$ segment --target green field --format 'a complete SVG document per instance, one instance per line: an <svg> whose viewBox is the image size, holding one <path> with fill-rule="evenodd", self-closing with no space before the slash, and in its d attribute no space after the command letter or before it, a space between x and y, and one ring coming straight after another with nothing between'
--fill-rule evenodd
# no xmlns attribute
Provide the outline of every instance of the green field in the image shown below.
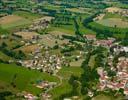
<svg viewBox="0 0 128 100"><path fill-rule="evenodd" d="M13 14L24 18L30 20L38 19L39 18L44 16L37 14L25 11L16 11L14 12L13 13Z"/></svg>
<svg viewBox="0 0 128 100"><path fill-rule="evenodd" d="M63 67L58 73L59 76L62 77L62 83L57 87L50 91L50 92L53 96L54 99L59 99L57 98L66 93L67 93L71 92L72 88L72 86L73 85L69 84L68 80L69 81L71 75L74 75L80 77L83 72L82 68L80 67Z"/></svg>
<svg viewBox="0 0 128 100"><path fill-rule="evenodd" d="M124 18L118 14L114 13L116 14L110 13L106 13L104 17L103 18L103 19L112 18Z"/></svg>
<svg viewBox="0 0 128 100"><path fill-rule="evenodd" d="M50 75L46 73L42 73L37 71L31 70L30 72L30 70L20 66L18 66L14 64L0 64L0 81L4 82L11 85L12 80L15 83L17 91L18 90L23 91L27 91L36 95L40 93L41 93L42 90L37 88L31 84L35 82L38 80L46 80L55 82L59 82L58 78L54 77L55 76L50 76ZM14 76L16 75L16 77L14 80Z"/></svg>

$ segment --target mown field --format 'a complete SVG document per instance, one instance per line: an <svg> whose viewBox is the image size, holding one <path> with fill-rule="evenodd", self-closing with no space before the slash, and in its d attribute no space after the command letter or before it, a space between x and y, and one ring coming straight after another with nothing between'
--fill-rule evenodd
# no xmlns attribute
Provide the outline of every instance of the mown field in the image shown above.
<svg viewBox="0 0 128 100"><path fill-rule="evenodd" d="M55 76L50 76L50 75L46 73L42 73L37 71L31 70L30 72L30 70L20 66L18 66L14 64L4 64L0 63L0 81L4 82L10 85L11 87L11 82L15 82L13 83L17 86L14 88L20 91L26 91L32 93L36 95L40 93L41 93L42 90L37 88L34 86L33 86L32 82L33 83L39 80L46 80L55 82L59 82L58 78L54 77Z"/></svg>

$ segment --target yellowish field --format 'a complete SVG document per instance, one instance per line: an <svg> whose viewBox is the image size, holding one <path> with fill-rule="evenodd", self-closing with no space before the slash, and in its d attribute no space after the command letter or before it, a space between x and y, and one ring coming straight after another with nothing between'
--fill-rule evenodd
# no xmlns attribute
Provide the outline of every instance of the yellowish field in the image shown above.
<svg viewBox="0 0 128 100"><path fill-rule="evenodd" d="M18 16L13 15L9 15L9 16L2 17L0 20L0 22L2 25L12 23L17 21L22 20L22 18Z"/></svg>
<svg viewBox="0 0 128 100"><path fill-rule="evenodd" d="M0 19L0 24L2 27L3 28L8 29L6 28L11 28L16 27L22 25L28 24L31 23L30 21L24 18L14 15L7 15L9 16L5 16L1 18Z"/></svg>

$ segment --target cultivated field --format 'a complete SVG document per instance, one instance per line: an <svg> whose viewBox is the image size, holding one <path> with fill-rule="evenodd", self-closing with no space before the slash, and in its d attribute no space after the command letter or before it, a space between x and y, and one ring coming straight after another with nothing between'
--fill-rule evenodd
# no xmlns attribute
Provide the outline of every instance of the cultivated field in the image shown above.
<svg viewBox="0 0 128 100"><path fill-rule="evenodd" d="M2 28L7 29L12 28L23 25L31 23L32 22L26 19L15 15L9 15L1 18L0 19L0 24Z"/></svg>
<svg viewBox="0 0 128 100"><path fill-rule="evenodd" d="M128 22L126 21L121 20L123 19L117 18L107 18L109 19L105 19L97 21L96 22L105 26L113 27L117 26L115 27L122 28L128 28Z"/></svg>

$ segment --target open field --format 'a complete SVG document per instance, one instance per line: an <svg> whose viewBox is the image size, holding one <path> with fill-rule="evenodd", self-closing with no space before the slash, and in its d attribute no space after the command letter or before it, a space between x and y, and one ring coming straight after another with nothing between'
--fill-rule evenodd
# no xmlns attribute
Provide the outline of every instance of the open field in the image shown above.
<svg viewBox="0 0 128 100"><path fill-rule="evenodd" d="M14 64L1 64L0 62L0 81L6 82L6 83L11 85L11 82L14 82L16 86L16 89L22 91L27 91L36 95L37 93L38 95L41 91L41 89L39 89L33 86L32 83L37 81L38 80L46 80L50 81L59 82L58 78L54 77L55 76L50 76L50 75L46 73L42 73L37 71L31 70L30 72L30 70L20 66L18 66ZM14 76L16 76L15 78L14 80Z"/></svg>
<svg viewBox="0 0 128 100"><path fill-rule="evenodd" d="M0 19L0 24L2 28L7 29L13 28L19 26L29 24L32 22L26 19L15 15L9 15L1 18Z"/></svg>
<svg viewBox="0 0 128 100"><path fill-rule="evenodd" d="M117 18L107 18L109 19L105 19L97 21L96 22L105 26L113 27L117 26L115 27L122 28L128 28L128 22L121 20L123 19Z"/></svg>

